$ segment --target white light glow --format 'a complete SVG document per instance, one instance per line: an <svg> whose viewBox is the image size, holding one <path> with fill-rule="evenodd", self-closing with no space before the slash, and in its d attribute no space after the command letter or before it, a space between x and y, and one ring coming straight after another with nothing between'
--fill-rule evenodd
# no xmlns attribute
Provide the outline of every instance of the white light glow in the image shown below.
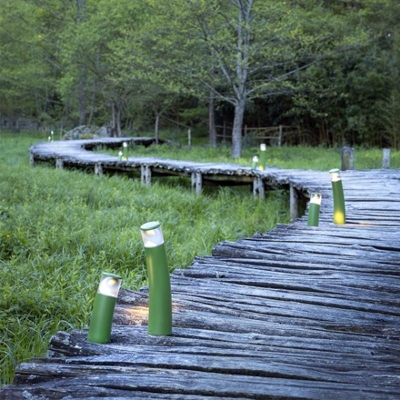
<svg viewBox="0 0 400 400"><path fill-rule="evenodd" d="M261 145L260 143L260 150L262 151L266 151L266 144L262 143Z"/></svg>
<svg viewBox="0 0 400 400"><path fill-rule="evenodd" d="M106 273L103 273L102 277L99 284L98 293L102 294L106 296L118 298L118 293L121 286L122 282L121 278L117 275L110 274Z"/></svg>
<svg viewBox="0 0 400 400"><path fill-rule="evenodd" d="M150 222L145 224L141 226L141 233L144 245L144 247L149 248L156 247L163 244L164 240L161 227L159 222L155 221L156 222Z"/></svg>
<svg viewBox="0 0 400 400"><path fill-rule="evenodd" d="M310 200L310 204L314 204L321 205L322 195L319 193L312 193L311 196Z"/></svg>
<svg viewBox="0 0 400 400"><path fill-rule="evenodd" d="M333 169L329 171L330 177L332 182L336 182L341 180L340 170L338 169Z"/></svg>

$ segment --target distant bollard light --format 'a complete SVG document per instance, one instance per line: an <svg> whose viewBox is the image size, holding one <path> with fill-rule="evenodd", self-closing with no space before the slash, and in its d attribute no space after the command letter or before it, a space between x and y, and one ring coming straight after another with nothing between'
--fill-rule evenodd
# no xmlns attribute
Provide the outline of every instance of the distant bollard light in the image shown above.
<svg viewBox="0 0 400 400"><path fill-rule="evenodd" d="M265 170L266 164L266 144L262 143L261 145L260 143L260 155L258 167L259 170Z"/></svg>
<svg viewBox="0 0 400 400"><path fill-rule="evenodd" d="M127 142L123 142L123 160L126 161L128 160L128 146Z"/></svg>
<svg viewBox="0 0 400 400"><path fill-rule="evenodd" d="M320 204L321 206L322 195L319 193L312 193L310 197L310 201L308 214L308 218L307 225L310 226L318 226L319 224Z"/></svg>
<svg viewBox="0 0 400 400"><path fill-rule="evenodd" d="M346 222L345 204L343 187L340 173L340 169L333 169L329 171L332 184L333 196L334 213L333 218L333 222L336 224L345 224Z"/></svg>
<svg viewBox="0 0 400 400"><path fill-rule="evenodd" d="M121 162L122 161L123 153L122 151L119 151L118 156L118 162Z"/></svg>
<svg viewBox="0 0 400 400"><path fill-rule="evenodd" d="M259 160L257 155L254 155L252 159L252 161L251 168L253 169L257 169L258 165L258 162Z"/></svg>
<svg viewBox="0 0 400 400"><path fill-rule="evenodd" d="M144 224L140 227L145 250L149 285L149 305L148 328L148 333L151 335L163 336L172 334L172 303L170 278L167 258L162 230L159 222L155 221Z"/></svg>
<svg viewBox="0 0 400 400"><path fill-rule="evenodd" d="M54 140L54 131L51 131L51 142L55 141Z"/></svg>
<svg viewBox="0 0 400 400"><path fill-rule="evenodd" d="M88 335L88 341L96 343L109 343L111 339L111 333L113 316L117 297L122 281L121 277L114 274L103 272L95 298Z"/></svg>

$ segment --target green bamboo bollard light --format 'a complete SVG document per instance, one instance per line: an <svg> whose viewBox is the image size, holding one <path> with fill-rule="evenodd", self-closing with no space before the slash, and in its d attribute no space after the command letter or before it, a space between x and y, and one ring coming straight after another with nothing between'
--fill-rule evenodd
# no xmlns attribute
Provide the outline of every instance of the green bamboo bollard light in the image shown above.
<svg viewBox="0 0 400 400"><path fill-rule="evenodd" d="M121 277L114 274L103 272L95 298L88 334L88 341L96 343L109 343L111 339L111 333L113 316L117 297L122 281Z"/></svg>
<svg viewBox="0 0 400 400"><path fill-rule="evenodd" d="M252 161L251 168L253 169L257 169L258 165L258 162L259 160L257 155L254 155L252 159Z"/></svg>
<svg viewBox="0 0 400 400"><path fill-rule="evenodd" d="M346 224L345 202L344 195L343 186L339 169L331 169L329 172L332 184L333 196L334 213L333 218L333 222L336 224Z"/></svg>
<svg viewBox="0 0 400 400"><path fill-rule="evenodd" d="M310 226L318 226L319 224L320 204L321 206L322 195L319 193L312 193L310 197L310 201L308 214L308 218L307 225Z"/></svg>
<svg viewBox="0 0 400 400"><path fill-rule="evenodd" d="M266 164L266 144L262 143L261 145L260 143L260 154L258 168L260 170L265 170Z"/></svg>
<svg viewBox="0 0 400 400"><path fill-rule="evenodd" d="M127 142L123 142L123 160L126 161L128 160L128 146Z"/></svg>
<svg viewBox="0 0 400 400"><path fill-rule="evenodd" d="M122 161L123 153L124 152L120 151L118 153L118 162L121 162Z"/></svg>
<svg viewBox="0 0 400 400"><path fill-rule="evenodd" d="M145 250L149 285L149 304L148 331L149 335L164 336L172 334L172 303L170 278L167 258L162 230L159 222L155 221L144 224L140 227Z"/></svg>

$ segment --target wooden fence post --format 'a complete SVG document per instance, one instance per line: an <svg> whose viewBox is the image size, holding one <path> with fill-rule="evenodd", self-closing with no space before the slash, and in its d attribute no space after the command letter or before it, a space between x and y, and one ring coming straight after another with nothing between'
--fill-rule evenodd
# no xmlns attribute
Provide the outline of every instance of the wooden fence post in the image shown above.
<svg viewBox="0 0 400 400"><path fill-rule="evenodd" d="M390 167L391 150L390 148L387 148L383 149L382 167L384 169L389 169Z"/></svg>
<svg viewBox="0 0 400 400"><path fill-rule="evenodd" d="M349 170L353 170L354 168L354 149L349 147L343 147L341 150L341 170L344 171Z"/></svg>

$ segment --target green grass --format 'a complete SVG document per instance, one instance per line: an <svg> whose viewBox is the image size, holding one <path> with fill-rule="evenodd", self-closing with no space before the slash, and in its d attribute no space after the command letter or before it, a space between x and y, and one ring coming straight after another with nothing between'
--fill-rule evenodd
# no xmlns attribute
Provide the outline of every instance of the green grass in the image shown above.
<svg viewBox="0 0 400 400"><path fill-rule="evenodd" d="M231 240L269 230L279 222L288 222L288 196L282 192L271 192L268 199L262 201L252 196L249 188L208 188L202 196L196 196L180 178L154 180L151 186L142 185L139 179L130 179L124 176L100 177L79 171L56 169L48 165L29 166L28 147L42 139L35 135L9 134L0 132L0 272L1 276L0 297L0 385L10 383L16 365L35 356L42 356L46 352L51 335L58 331L88 326L93 300L102 271L115 272L122 276L124 288L137 289L146 284L146 264L139 226L151 220L159 220L162 224L171 271L176 268L187 268L196 256L211 254L212 247L222 240Z"/></svg>
<svg viewBox="0 0 400 400"><path fill-rule="evenodd" d="M139 180L117 175L110 177L99 177L79 171L57 170L47 165L30 166L28 149L32 144L45 140L42 134L15 134L0 132L0 273L2 278L0 288L0 386L10 382L16 365L35 356L41 356L46 352L51 335L58 331L84 327L88 325L94 296L102 270L122 275L124 288L137 289L146 284L146 269L144 252L139 229L140 225L151 220L159 220L162 224L171 271L176 268L187 268L196 256L210 255L213 246L223 240L234 240L272 229L278 222L288 222L288 195L281 191L269 192L267 198L263 200L253 197L249 188L205 188L203 196L196 196L190 189L190 182L182 178L154 178L151 186L142 185ZM340 149L296 147L267 147L267 165L288 168L327 170L340 166ZM129 149L130 156L139 155L203 161L234 162L249 166L252 155L258 152L258 147L245 148L241 159L232 161L228 145L215 149L205 145L190 148L165 145L146 148L138 146ZM356 165L357 169L380 168L382 155L380 149L356 149ZM400 153L392 151L392 168L400 168Z"/></svg>
<svg viewBox="0 0 400 400"><path fill-rule="evenodd" d="M171 144L166 144L158 146L150 146L146 148L139 145L130 145L128 154L130 157L139 156L146 156L177 159L182 160L187 159L200 162L211 162L215 161L239 164L250 166L253 155L259 155L260 151L258 146L249 146L243 147L242 156L238 159L233 159L230 157L231 149L229 145L221 145L217 148L213 148L202 142L190 148L176 141ZM296 169L328 171L333 168L341 168L341 163L340 148L310 147L305 146L291 147L285 146L279 147L267 146L266 155L267 165L271 167L279 167L289 169ZM375 148L366 149L364 148L355 148L355 169L361 170L370 169L378 169L382 167L382 150ZM400 151L391 149L391 168L400 168ZM117 155L118 150L103 149L98 151L110 154Z"/></svg>

